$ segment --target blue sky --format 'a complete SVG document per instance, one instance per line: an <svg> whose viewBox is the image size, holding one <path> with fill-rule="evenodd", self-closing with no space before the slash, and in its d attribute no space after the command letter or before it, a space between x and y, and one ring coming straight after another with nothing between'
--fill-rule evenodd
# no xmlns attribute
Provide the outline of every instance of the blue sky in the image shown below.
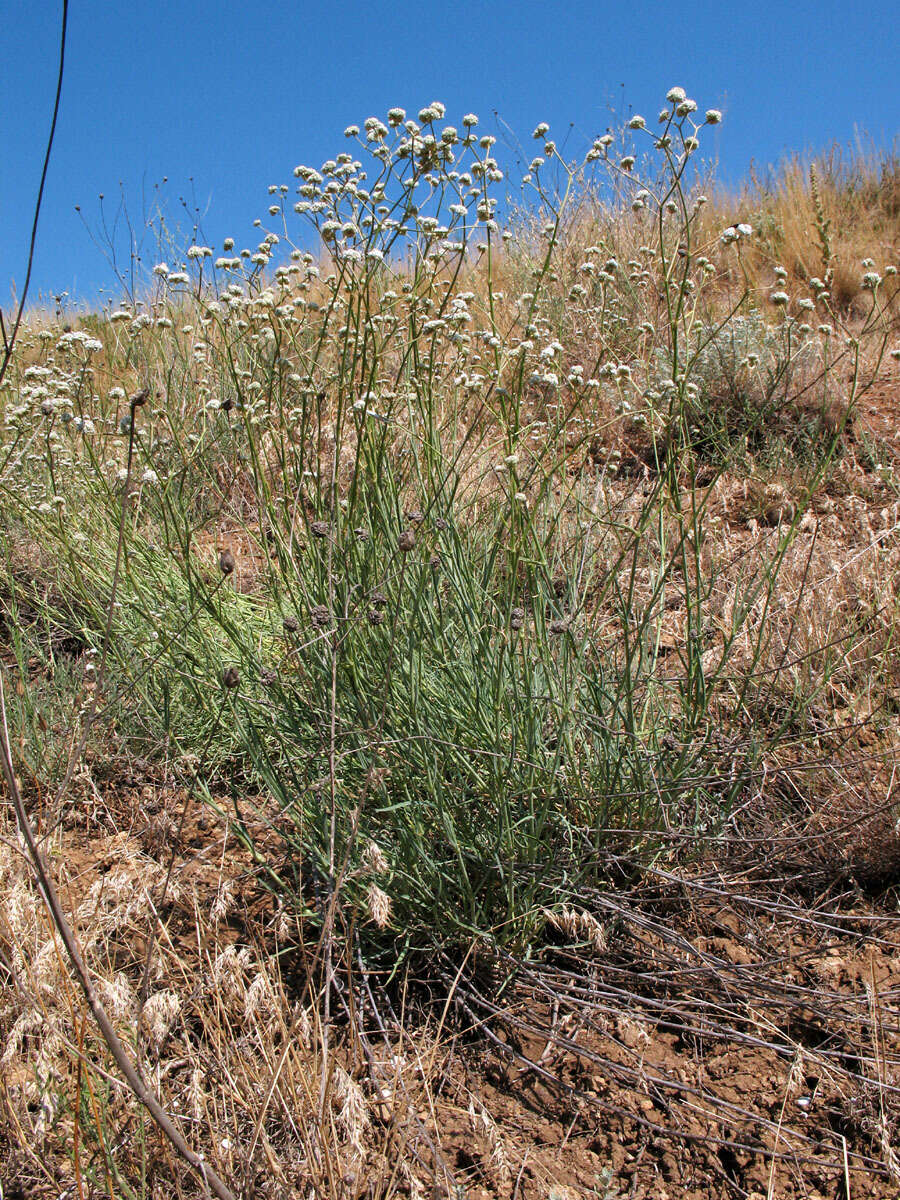
<svg viewBox="0 0 900 1200"><path fill-rule="evenodd" d="M681 85L700 105L724 110L724 124L706 137L703 151L718 157L720 178L738 181L752 162L763 169L787 153L852 142L858 133L889 147L897 136L900 111L900 43L896 5L875 0L854 10L846 1L661 4L628 0L615 6L578 0L460 0L440 6L367 0L321 5L285 0L159 0L134 4L119 0L72 0L62 105L39 231L31 300L63 290L88 301L116 293L108 265L75 210L95 229L101 191L112 217L122 184L134 223L164 177L169 219L190 227L178 200L200 205L210 245L232 234L241 245L255 240L251 221L266 212L268 184L288 182L297 162L316 164L345 148L343 128L399 104L413 113L433 99L446 103L448 122L475 110L483 131L503 135L507 125L526 142L537 121L548 120L560 144L570 128L573 147L638 111L652 122L670 85ZM4 34L0 46L0 107L5 143L0 182L0 303L23 280L33 204L53 100L61 4L53 0L5 0Z"/></svg>

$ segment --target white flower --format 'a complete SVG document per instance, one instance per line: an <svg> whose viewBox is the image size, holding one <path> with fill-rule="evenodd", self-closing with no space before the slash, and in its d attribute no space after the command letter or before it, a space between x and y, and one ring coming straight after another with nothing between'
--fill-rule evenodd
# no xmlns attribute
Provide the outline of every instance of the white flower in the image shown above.
<svg viewBox="0 0 900 1200"><path fill-rule="evenodd" d="M160 262L153 267L153 274L164 277L169 274L169 266L164 262Z"/></svg>
<svg viewBox="0 0 900 1200"><path fill-rule="evenodd" d="M865 289L874 291L881 283L882 279L880 275L873 271L869 271L864 274L860 285Z"/></svg>
<svg viewBox="0 0 900 1200"><path fill-rule="evenodd" d="M737 232L740 236L747 237L751 236L753 232L753 229L751 225L747 223L739 223L736 227Z"/></svg>
<svg viewBox="0 0 900 1200"><path fill-rule="evenodd" d="M158 480L158 475L153 469L148 467L143 471L141 478L142 483L147 484L155 484Z"/></svg>
<svg viewBox="0 0 900 1200"><path fill-rule="evenodd" d="M545 122L542 122L538 124L533 133L534 139L539 139L545 136L549 131L549 124Z"/></svg>
<svg viewBox="0 0 900 1200"><path fill-rule="evenodd" d="M395 107L389 110L388 115L388 121L391 126L398 126L404 122L406 118L406 113L403 108Z"/></svg>
<svg viewBox="0 0 900 1200"><path fill-rule="evenodd" d="M720 110L714 109L710 109L706 111L705 116L706 123L713 125L721 123L723 118Z"/></svg>
<svg viewBox="0 0 900 1200"><path fill-rule="evenodd" d="M350 138L357 137L360 131L358 125L350 125L344 129L344 136Z"/></svg>
<svg viewBox="0 0 900 1200"><path fill-rule="evenodd" d="M186 252L189 259L203 259L207 257L211 257L213 253L212 249L208 247L199 245L191 245Z"/></svg>
<svg viewBox="0 0 900 1200"><path fill-rule="evenodd" d="M477 115L473 113L466 113L462 119L462 123L466 128L471 128L477 125L479 119Z"/></svg>
<svg viewBox="0 0 900 1200"><path fill-rule="evenodd" d="M667 93L666 98L668 102L675 104L680 103L685 100L686 94L683 88L675 86L671 88Z"/></svg>
<svg viewBox="0 0 900 1200"><path fill-rule="evenodd" d="M635 130L644 129L646 126L646 121L641 115L635 115L627 122L627 128Z"/></svg>
<svg viewBox="0 0 900 1200"><path fill-rule="evenodd" d="M776 306L786 306L789 302L789 297L787 293L783 291L776 291L770 294L769 301Z"/></svg>

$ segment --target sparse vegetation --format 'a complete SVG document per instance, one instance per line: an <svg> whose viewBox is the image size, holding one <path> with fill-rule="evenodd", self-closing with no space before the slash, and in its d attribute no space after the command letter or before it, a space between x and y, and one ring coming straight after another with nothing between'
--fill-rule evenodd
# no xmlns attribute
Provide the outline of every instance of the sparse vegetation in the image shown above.
<svg viewBox="0 0 900 1200"><path fill-rule="evenodd" d="M728 199L692 174L706 126L721 121L673 87L654 134L639 117L570 164L539 125L519 207L507 204L505 171L473 113L451 127L440 104L347 130L347 151L269 192L268 231L254 249L215 251L197 239L108 312L27 321L0 392L0 483L5 702L12 756L104 1004L147 1079L235 1195L419 1195L465 1184L490 1195L552 1195L548 1163L528 1158L459 1063L458 1040L478 1029L493 1052L578 1100L569 1132L607 1108L711 1150L726 1183L772 1195L781 1155L808 1158L829 1186L856 1173L877 1196L897 1185L897 943L874 899L897 884L898 448L880 414L898 412L897 159L789 162L779 176ZM45 1194L202 1194L115 1081L9 826L0 851L3 1105L7 1163ZM695 1046L724 1045L761 1057L777 1094L765 1111L643 1051L660 1028ZM791 1106L805 1088L831 1107L811 1143ZM835 963L835 947L867 931L872 978ZM779 936L807 928L797 965L774 957ZM462 1111L470 1165L441 1148ZM613 1147L603 1195L629 1195Z"/></svg>

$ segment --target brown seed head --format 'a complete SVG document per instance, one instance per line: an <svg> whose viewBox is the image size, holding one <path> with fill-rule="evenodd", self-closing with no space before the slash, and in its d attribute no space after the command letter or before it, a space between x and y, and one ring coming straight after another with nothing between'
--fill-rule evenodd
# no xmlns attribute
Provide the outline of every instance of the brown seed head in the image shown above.
<svg viewBox="0 0 900 1200"><path fill-rule="evenodd" d="M296 616L290 614L283 619L283 627L286 632L295 632L299 627L299 622Z"/></svg>
<svg viewBox="0 0 900 1200"><path fill-rule="evenodd" d="M219 557L219 566L223 575L230 575L233 571L235 567L235 558L231 550L227 548L223 548L220 552Z"/></svg>
<svg viewBox="0 0 900 1200"><path fill-rule="evenodd" d="M231 666L224 670L222 678L223 685L227 689L234 689L238 687L240 683L240 674L237 667Z"/></svg>
<svg viewBox="0 0 900 1200"><path fill-rule="evenodd" d="M415 532L411 529L407 529L400 532L397 543L398 548L401 552L408 553L414 549L416 542Z"/></svg>
<svg viewBox="0 0 900 1200"><path fill-rule="evenodd" d="M322 521L313 521L310 526L310 530L314 537L321 539L328 537L329 531L329 526L328 522Z"/></svg>
<svg viewBox="0 0 900 1200"><path fill-rule="evenodd" d="M325 628L331 625L331 614L328 608L322 604L313 608L310 613L311 622L315 628Z"/></svg>

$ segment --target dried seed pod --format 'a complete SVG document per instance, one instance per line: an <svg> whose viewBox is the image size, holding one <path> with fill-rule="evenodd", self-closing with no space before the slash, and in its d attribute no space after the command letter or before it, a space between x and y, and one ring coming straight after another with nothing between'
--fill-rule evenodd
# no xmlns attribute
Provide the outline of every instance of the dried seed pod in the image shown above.
<svg viewBox="0 0 900 1200"><path fill-rule="evenodd" d="M276 683L278 679L278 672L272 668L263 668L260 672L260 681L265 686L270 686Z"/></svg>
<svg viewBox="0 0 900 1200"><path fill-rule="evenodd" d="M226 576L231 574L235 567L235 556L229 548L224 548L220 551L219 558L219 567L222 574Z"/></svg>
<svg viewBox="0 0 900 1200"><path fill-rule="evenodd" d="M354 533L357 539L361 541L367 541L370 535L368 530L362 527L358 527L354 529Z"/></svg>
<svg viewBox="0 0 900 1200"><path fill-rule="evenodd" d="M384 612L375 607L369 608L368 619L373 626L377 626L383 623L385 616Z"/></svg>
<svg viewBox="0 0 900 1200"><path fill-rule="evenodd" d="M371 595L370 599L373 606L377 608L382 608L386 606L388 602L387 598L381 591L374 591Z"/></svg>
<svg viewBox="0 0 900 1200"><path fill-rule="evenodd" d="M237 667L231 666L224 670L222 678L223 685L227 689L234 689L238 687L240 683L240 674Z"/></svg>
<svg viewBox="0 0 900 1200"><path fill-rule="evenodd" d="M436 518L434 522L435 528L439 531L445 531L448 527L448 523L445 519L441 518Z"/></svg>
<svg viewBox="0 0 900 1200"><path fill-rule="evenodd" d="M405 514L407 520L414 525L421 524L424 520L424 513L418 510L407 510Z"/></svg>
<svg viewBox="0 0 900 1200"><path fill-rule="evenodd" d="M778 526L782 524L789 524L794 520L796 513L796 505L789 497L777 497L766 506L763 513L764 522L769 526Z"/></svg>
<svg viewBox="0 0 900 1200"><path fill-rule="evenodd" d="M569 622L568 618L561 618L551 621L548 627L549 631L552 635L559 635L567 632L569 626Z"/></svg>
<svg viewBox="0 0 900 1200"><path fill-rule="evenodd" d="M399 533L397 544L398 548L401 552L408 553L414 549L416 542L415 532L411 529L405 529Z"/></svg>
<svg viewBox="0 0 900 1200"><path fill-rule="evenodd" d="M511 610L510 619L510 626L512 630L518 630L522 628L525 618L525 610L521 607L515 607Z"/></svg>
<svg viewBox="0 0 900 1200"><path fill-rule="evenodd" d="M434 569L438 569L442 565L442 561L440 555L435 553L436 554L432 554L429 560L429 565Z"/></svg>
<svg viewBox="0 0 900 1200"><path fill-rule="evenodd" d="M328 537L330 528L328 522L324 521L313 521L310 526L310 530L313 536L319 539L323 539Z"/></svg>
<svg viewBox="0 0 900 1200"><path fill-rule="evenodd" d="M299 622L296 616L290 614L283 618L283 627L286 633L295 632L299 627Z"/></svg>
<svg viewBox="0 0 900 1200"><path fill-rule="evenodd" d="M324 605L314 606L310 613L311 622L315 628L327 628L331 623L332 619L330 610Z"/></svg>

